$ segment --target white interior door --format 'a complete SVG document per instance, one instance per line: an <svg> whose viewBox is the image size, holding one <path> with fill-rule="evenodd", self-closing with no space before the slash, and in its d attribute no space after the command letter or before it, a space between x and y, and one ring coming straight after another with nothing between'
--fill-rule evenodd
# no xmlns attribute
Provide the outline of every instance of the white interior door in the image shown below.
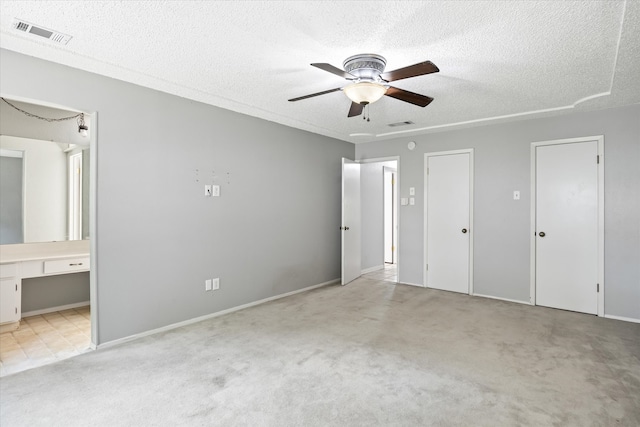
<svg viewBox="0 0 640 427"><path fill-rule="evenodd" d="M594 314L598 313L598 211L598 142L593 141L536 146L535 151L536 190L535 195L535 276L536 304L556 308Z"/></svg>
<svg viewBox="0 0 640 427"><path fill-rule="evenodd" d="M426 218L425 225L426 241L425 286L432 288L471 294L471 253L471 185L472 152L466 152L430 153L425 155L426 172L425 179L425 208Z"/></svg>
<svg viewBox="0 0 640 427"><path fill-rule="evenodd" d="M352 281L361 275L361 236L360 187L360 164L348 159L342 158L342 224L341 228L342 240L342 274L341 283L344 285Z"/></svg>

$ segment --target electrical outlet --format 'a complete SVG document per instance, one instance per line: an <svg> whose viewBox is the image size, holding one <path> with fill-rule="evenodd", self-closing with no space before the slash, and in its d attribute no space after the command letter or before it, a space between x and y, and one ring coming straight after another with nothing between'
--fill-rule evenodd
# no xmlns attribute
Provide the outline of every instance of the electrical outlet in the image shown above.
<svg viewBox="0 0 640 427"><path fill-rule="evenodd" d="M218 278L214 278L212 282L213 282L213 290L218 290L220 287L220 279Z"/></svg>
<svg viewBox="0 0 640 427"><path fill-rule="evenodd" d="M211 291L213 286L213 282L212 279L207 279L205 282L205 291Z"/></svg>

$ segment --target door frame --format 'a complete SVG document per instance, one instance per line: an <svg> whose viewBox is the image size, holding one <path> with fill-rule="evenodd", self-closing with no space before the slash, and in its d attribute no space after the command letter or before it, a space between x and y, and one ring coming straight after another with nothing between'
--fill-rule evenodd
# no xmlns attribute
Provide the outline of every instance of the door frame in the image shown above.
<svg viewBox="0 0 640 427"><path fill-rule="evenodd" d="M399 207L400 199L399 195L401 186L400 185L401 181L400 174L401 169L400 165L401 163L400 156L389 156L385 157L355 160L361 164L370 163L380 163L390 161L396 161L396 184L395 186L398 194L395 199L395 211L397 212L396 223L397 229L395 258L396 256L396 281L401 284L401 262L400 249L401 245L400 240L400 234L401 216ZM382 229L383 237L384 242L384 228ZM383 266L384 264L384 257L383 259Z"/></svg>
<svg viewBox="0 0 640 427"><path fill-rule="evenodd" d="M398 217L397 212L397 167L395 168L384 166L383 169L383 251L383 265L387 264L384 252L387 249L386 244L386 227L387 219L385 202L387 195L385 188L386 184L384 180L386 173L391 173L393 181L391 188L391 201L392 205L391 210L391 222L392 234L391 238L392 252L392 264L397 265L397 244L398 230L397 221Z"/></svg>
<svg viewBox="0 0 640 427"><path fill-rule="evenodd" d="M598 199L598 246L597 250L598 266L597 282L599 286L597 298L597 316L601 317L604 316L604 291L605 287L604 276L604 164L604 135L592 136L534 142L531 143L531 162L530 217L530 304L536 305L536 231L536 213L537 209L536 198L536 148L542 146L590 142L597 141L597 183L598 187L597 191Z"/></svg>
<svg viewBox="0 0 640 427"><path fill-rule="evenodd" d="M427 283L427 269L428 249L427 245L428 223L428 193L428 161L429 157L459 154L469 154L469 284L468 295L474 295L474 236L475 232L474 217L474 148L464 149L434 152L424 153L424 187L423 196L424 200L423 215L423 287L428 288Z"/></svg>

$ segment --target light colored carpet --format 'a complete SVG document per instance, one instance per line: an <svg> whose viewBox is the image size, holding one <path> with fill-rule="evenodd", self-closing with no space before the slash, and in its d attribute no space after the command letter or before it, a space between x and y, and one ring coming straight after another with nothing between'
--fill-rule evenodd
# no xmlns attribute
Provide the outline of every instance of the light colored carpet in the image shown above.
<svg viewBox="0 0 640 427"><path fill-rule="evenodd" d="M640 325L586 315L431 290L363 278L345 287L329 286L46 366L0 378L0 423L2 427L23 426L315 426L640 426Z"/></svg>

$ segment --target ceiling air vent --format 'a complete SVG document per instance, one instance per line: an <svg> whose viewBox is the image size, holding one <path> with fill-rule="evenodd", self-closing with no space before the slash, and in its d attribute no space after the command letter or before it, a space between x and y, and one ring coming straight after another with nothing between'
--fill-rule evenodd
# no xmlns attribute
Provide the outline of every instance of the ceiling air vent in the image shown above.
<svg viewBox="0 0 640 427"><path fill-rule="evenodd" d="M387 125L390 127L394 127L405 126L415 124L414 122L410 121L402 121L404 122L400 122L389 124Z"/></svg>
<svg viewBox="0 0 640 427"><path fill-rule="evenodd" d="M22 20L14 19L13 28L19 31L45 38L60 44L66 45L73 36L68 35L38 26Z"/></svg>

